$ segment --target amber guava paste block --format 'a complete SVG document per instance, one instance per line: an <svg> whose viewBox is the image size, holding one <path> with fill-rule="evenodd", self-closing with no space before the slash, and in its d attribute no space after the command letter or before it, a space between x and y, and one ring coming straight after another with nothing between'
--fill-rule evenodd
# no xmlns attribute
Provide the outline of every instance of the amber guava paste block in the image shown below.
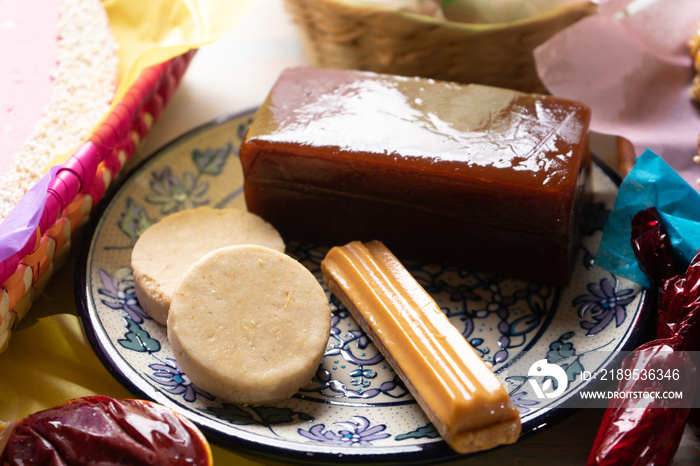
<svg viewBox="0 0 700 466"><path fill-rule="evenodd" d="M253 120L240 149L247 208L275 226L286 240L304 240L332 246L352 241L381 240L401 258L453 263L476 270L552 284L567 283L578 248L578 224L591 165L587 136L591 110L583 104L564 99L497 88L354 71L313 68L294 68L283 71Z"/></svg>

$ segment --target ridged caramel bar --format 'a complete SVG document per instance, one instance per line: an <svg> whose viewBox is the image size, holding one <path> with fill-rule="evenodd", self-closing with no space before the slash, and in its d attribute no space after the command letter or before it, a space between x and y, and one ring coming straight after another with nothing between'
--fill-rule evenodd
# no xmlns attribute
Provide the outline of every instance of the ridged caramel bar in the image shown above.
<svg viewBox="0 0 700 466"><path fill-rule="evenodd" d="M471 269L553 284L567 283L577 249L577 219L590 165L587 138L590 111L586 106L572 101L496 88L344 70L297 68L284 71L256 115L240 149L247 207L274 225L284 238L311 241L331 246L355 240L382 240L398 257L454 263Z"/></svg>
<svg viewBox="0 0 700 466"><path fill-rule="evenodd" d="M366 243L354 242L330 250L321 265L324 281L329 290L338 297L399 375L445 441L457 452L468 453L515 442L521 431L519 412L511 402L503 385L450 322L439 307L387 248L379 240Z"/></svg>

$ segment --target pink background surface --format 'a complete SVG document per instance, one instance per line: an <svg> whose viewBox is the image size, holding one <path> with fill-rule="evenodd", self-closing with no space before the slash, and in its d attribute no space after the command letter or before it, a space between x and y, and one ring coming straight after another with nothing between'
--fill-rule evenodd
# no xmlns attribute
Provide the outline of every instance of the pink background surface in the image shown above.
<svg viewBox="0 0 700 466"><path fill-rule="evenodd" d="M0 137L3 141L0 145L0 177L6 173L15 155L19 152L41 116L45 107L49 103L53 87L52 75L57 65L57 28L59 16L59 0L0 0L0 88L2 95L0 102Z"/></svg>
<svg viewBox="0 0 700 466"><path fill-rule="evenodd" d="M688 95L694 73L687 43L700 23L700 3L696 0L674 0L635 2L628 0L601 1L599 14L586 18L555 36L536 50L535 55L541 79L552 94L578 100L592 107L592 129L600 133L623 136L633 142L637 156L649 147L672 166L686 181L697 189L700 176L700 166L692 160L698 152L698 137L700 133L700 113L697 105ZM623 8L631 3L629 11L623 12Z"/></svg>

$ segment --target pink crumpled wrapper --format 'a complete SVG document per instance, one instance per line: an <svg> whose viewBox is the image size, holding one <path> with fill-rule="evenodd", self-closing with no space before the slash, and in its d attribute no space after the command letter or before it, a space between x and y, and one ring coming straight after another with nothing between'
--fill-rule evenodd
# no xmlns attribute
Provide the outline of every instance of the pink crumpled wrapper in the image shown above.
<svg viewBox="0 0 700 466"><path fill-rule="evenodd" d="M692 158L698 154L698 137L700 133L700 107L689 95L694 72L687 43L700 24L700 0L599 0L598 14L587 17L554 36L534 51L539 77L552 95L579 100L592 108L591 129L599 133L621 136L633 143L637 157L649 148L659 155L693 187L700 190L700 166Z"/></svg>

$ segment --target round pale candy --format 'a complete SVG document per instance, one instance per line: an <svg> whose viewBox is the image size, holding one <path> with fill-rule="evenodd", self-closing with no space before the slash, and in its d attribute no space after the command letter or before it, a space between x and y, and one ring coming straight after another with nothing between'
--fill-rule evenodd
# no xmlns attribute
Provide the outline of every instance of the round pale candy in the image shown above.
<svg viewBox="0 0 700 466"><path fill-rule="evenodd" d="M131 262L135 284L135 292L141 306L148 315L161 324L166 324L172 294L181 277L192 264L209 252L225 246L248 244L262 245L281 252L285 250L284 242L275 228L257 215L238 209L213 209L206 206L195 209L182 211L168 216L151 226L139 237L132 251Z"/></svg>
<svg viewBox="0 0 700 466"><path fill-rule="evenodd" d="M289 398L310 381L322 358L329 338L331 312L326 294L314 275L299 262L280 252L262 246L247 245L222 248L208 254L197 262L184 274L173 295L167 324L168 338L179 366L194 384L228 402L243 404L262 404Z"/></svg>

